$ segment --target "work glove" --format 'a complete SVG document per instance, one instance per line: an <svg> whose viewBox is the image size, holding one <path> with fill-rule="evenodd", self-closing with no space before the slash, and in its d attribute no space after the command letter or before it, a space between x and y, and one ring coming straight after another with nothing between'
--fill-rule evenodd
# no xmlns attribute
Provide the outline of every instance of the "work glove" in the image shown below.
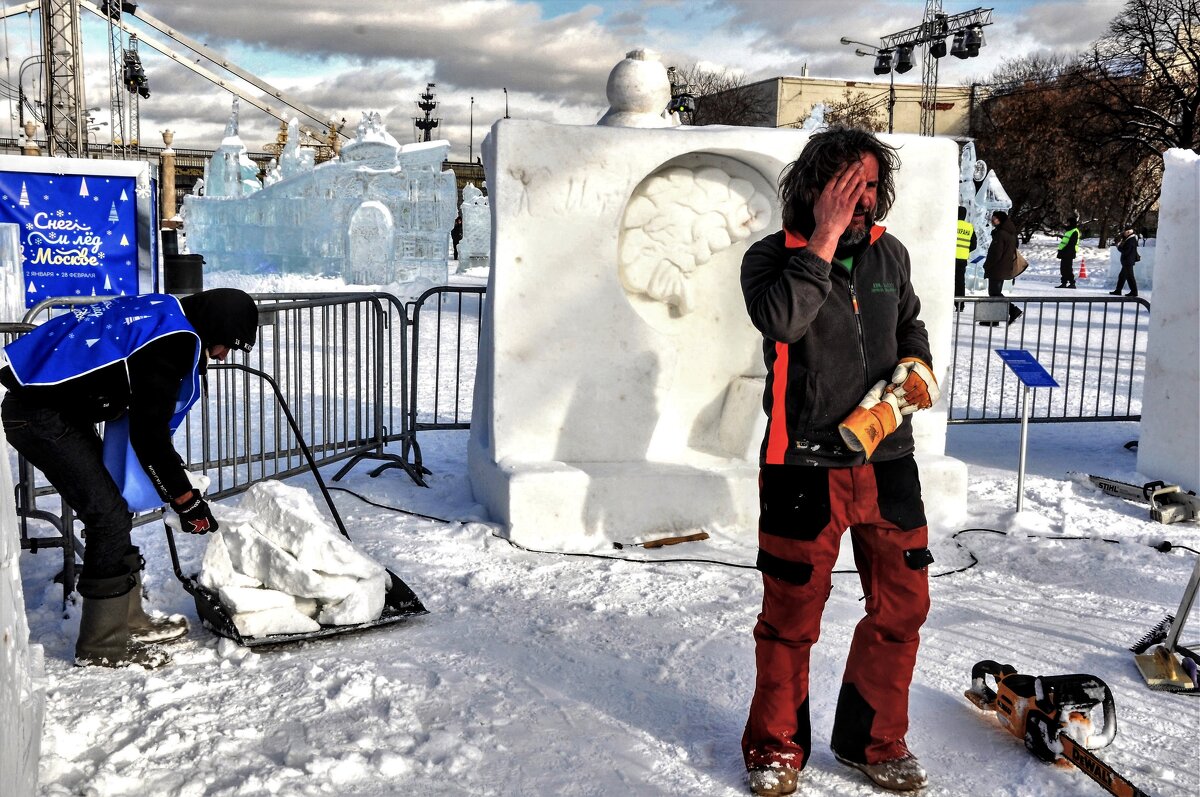
<svg viewBox="0 0 1200 797"><path fill-rule="evenodd" d="M196 491L194 499L181 506L171 504L180 517L182 530L189 533L198 534L204 534L217 531L219 526L207 503L200 494Z"/></svg>
<svg viewBox="0 0 1200 797"><path fill-rule="evenodd" d="M887 390L896 396L900 410L903 415L908 415L918 410L931 407L940 397L940 390L929 366L917 357L907 357L900 360L893 373Z"/></svg>
<svg viewBox="0 0 1200 797"><path fill-rule="evenodd" d="M903 422L898 397L888 389L888 383L881 380L870 390L856 408L838 427L844 443L853 451L864 452L868 461L881 441Z"/></svg>

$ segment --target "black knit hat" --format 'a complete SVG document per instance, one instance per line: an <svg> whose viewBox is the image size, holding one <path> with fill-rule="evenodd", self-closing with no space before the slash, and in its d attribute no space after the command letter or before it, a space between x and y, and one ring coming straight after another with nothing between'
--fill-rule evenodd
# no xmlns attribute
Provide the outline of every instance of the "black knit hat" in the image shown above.
<svg viewBox="0 0 1200 797"><path fill-rule="evenodd" d="M258 325L258 310L252 298L246 292L233 288L217 288L182 297L180 303L189 322L200 336L203 348L207 350L217 345L249 352L255 343Z"/></svg>

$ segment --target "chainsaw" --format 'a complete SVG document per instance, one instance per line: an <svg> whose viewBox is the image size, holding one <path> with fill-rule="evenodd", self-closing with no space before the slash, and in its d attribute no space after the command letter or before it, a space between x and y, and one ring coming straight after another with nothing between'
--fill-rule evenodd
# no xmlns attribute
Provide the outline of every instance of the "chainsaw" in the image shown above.
<svg viewBox="0 0 1200 797"><path fill-rule="evenodd" d="M1093 484L1104 492L1124 499L1149 503L1151 520L1165 524L1200 520L1200 497L1194 493L1183 490L1180 486L1167 484L1162 481L1153 481L1140 486L1089 474L1088 478Z"/></svg>
<svg viewBox="0 0 1200 797"><path fill-rule="evenodd" d="M996 713L1001 725L1016 737L1023 739L1026 747L1034 756L1048 763L1066 762L1074 765L1116 797L1149 797L1089 751L1107 746L1116 735L1116 719L1113 698L1108 686L1097 677L1083 674L1039 677L1019 674L1012 666L985 659L975 664L971 673L972 683L964 695L979 709ZM987 682L989 675L995 680L994 690Z"/></svg>

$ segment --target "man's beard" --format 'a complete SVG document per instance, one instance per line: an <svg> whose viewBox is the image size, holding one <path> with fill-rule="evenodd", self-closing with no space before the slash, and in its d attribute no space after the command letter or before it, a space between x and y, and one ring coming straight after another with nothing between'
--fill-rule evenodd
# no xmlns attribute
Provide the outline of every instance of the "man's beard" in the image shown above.
<svg viewBox="0 0 1200 797"><path fill-rule="evenodd" d="M867 237L868 232L873 225L874 220L872 211L864 211L863 218L863 227L857 227L852 223L848 226L839 239L839 245L852 246L857 244Z"/></svg>

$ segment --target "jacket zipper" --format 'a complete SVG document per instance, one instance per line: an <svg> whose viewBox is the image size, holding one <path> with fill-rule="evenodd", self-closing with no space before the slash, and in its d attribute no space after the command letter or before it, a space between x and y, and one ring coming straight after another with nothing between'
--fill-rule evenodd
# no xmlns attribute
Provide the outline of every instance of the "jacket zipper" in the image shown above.
<svg viewBox="0 0 1200 797"><path fill-rule="evenodd" d="M864 394L872 387L868 382L869 376L867 368L867 360L862 320L855 285L855 275L851 269L848 282L849 288L849 296L851 302L857 330L859 348L862 365Z"/></svg>

